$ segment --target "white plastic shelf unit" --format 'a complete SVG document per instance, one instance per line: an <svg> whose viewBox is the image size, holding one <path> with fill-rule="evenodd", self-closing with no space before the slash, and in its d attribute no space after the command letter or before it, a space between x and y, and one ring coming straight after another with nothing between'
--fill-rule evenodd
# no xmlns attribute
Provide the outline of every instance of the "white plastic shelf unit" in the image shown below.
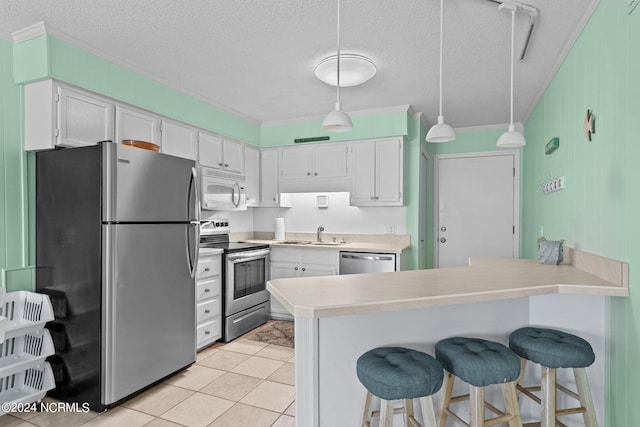
<svg viewBox="0 0 640 427"><path fill-rule="evenodd" d="M54 377L50 365L45 360L48 356L53 355L55 351L49 331L43 328L45 324L54 319L51 303L47 295L24 291L17 291L4 294L4 298L0 303L0 314L5 320L0 323L4 323L4 336L0 344L0 403L31 403L42 399L48 391L55 387ZM5 413L0 408L0 415Z"/></svg>

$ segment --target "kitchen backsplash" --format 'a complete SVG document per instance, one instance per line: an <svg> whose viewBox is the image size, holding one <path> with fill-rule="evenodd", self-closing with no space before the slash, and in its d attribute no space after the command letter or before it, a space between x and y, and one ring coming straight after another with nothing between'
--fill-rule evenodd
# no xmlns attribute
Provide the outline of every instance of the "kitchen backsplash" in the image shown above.
<svg viewBox="0 0 640 427"><path fill-rule="evenodd" d="M285 229L287 233L294 232L315 232L319 225L323 225L326 233L398 234L406 234L406 207L353 207L349 205L349 192L339 193L320 193L328 196L328 207L318 207L318 193L297 193L288 195L291 208L264 208L254 209L253 224L255 231L275 231L275 217L282 216L285 220Z"/></svg>
<svg viewBox="0 0 640 427"><path fill-rule="evenodd" d="M319 225L323 225L327 234L336 233L387 234L406 234L406 207L353 207L349 205L349 192L340 193L320 193L328 196L328 207L322 208L318 207L317 193L296 193L287 195L288 201L291 207L285 208L249 208L245 211L234 211L220 212L202 211L202 219L221 218L229 218L232 226L231 231L235 233L264 232L275 232L275 217L282 216L285 220L285 228L287 233L294 232L315 232Z"/></svg>

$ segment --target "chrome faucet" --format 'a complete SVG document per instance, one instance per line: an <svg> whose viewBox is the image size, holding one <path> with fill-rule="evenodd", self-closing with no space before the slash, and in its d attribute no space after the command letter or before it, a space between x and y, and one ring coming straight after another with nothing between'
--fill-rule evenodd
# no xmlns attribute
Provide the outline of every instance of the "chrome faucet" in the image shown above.
<svg viewBox="0 0 640 427"><path fill-rule="evenodd" d="M319 225L317 229L317 241L320 242L322 241L322 237L321 235L324 230L325 230L323 225Z"/></svg>

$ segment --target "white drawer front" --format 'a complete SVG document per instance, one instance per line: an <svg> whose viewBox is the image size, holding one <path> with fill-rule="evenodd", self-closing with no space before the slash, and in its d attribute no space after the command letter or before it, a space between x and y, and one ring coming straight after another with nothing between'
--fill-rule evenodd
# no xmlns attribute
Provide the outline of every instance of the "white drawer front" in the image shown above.
<svg viewBox="0 0 640 427"><path fill-rule="evenodd" d="M201 348L205 344L218 340L222 337L221 330L221 321L219 317L209 322L207 322L197 327L197 331L196 335L197 339L197 348Z"/></svg>
<svg viewBox="0 0 640 427"><path fill-rule="evenodd" d="M220 295L221 287L221 280L220 276L215 276L214 278L201 281L198 281L196 285L196 301L203 301L216 296Z"/></svg>
<svg viewBox="0 0 640 427"><path fill-rule="evenodd" d="M199 279L221 274L221 259L220 255L209 257L200 257L198 262L197 271L197 278Z"/></svg>
<svg viewBox="0 0 640 427"><path fill-rule="evenodd" d="M196 322L199 323L206 320L220 315L220 302L219 298L215 298L215 299L205 302L197 304L196 309Z"/></svg>

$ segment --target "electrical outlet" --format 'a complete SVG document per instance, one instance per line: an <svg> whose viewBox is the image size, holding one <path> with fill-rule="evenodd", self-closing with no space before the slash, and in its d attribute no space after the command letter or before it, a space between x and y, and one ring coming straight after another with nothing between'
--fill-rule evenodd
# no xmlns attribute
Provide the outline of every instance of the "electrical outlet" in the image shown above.
<svg viewBox="0 0 640 427"><path fill-rule="evenodd" d="M628 14L631 14L634 10L640 1L640 0L627 0L628 10Z"/></svg>
<svg viewBox="0 0 640 427"><path fill-rule="evenodd" d="M395 232L395 225L385 225L385 233L390 234L394 234Z"/></svg>

